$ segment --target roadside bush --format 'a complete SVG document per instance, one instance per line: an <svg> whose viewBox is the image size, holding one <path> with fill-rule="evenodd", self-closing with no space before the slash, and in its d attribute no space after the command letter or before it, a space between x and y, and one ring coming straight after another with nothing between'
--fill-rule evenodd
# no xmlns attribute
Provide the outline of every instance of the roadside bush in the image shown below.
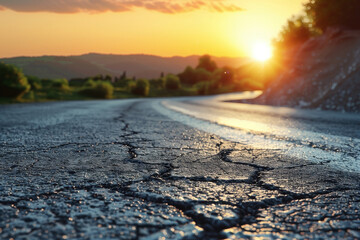
<svg viewBox="0 0 360 240"><path fill-rule="evenodd" d="M200 82L197 84L196 85L198 95L206 95L214 93L215 89L213 89L212 84L211 82Z"/></svg>
<svg viewBox="0 0 360 240"><path fill-rule="evenodd" d="M55 89L47 89L46 92L46 99L53 100L60 100L62 99L62 95L64 95L59 91Z"/></svg>
<svg viewBox="0 0 360 240"><path fill-rule="evenodd" d="M130 92L132 92L132 89L135 88L136 84L136 81L131 80L133 81L128 81L127 83L126 90Z"/></svg>
<svg viewBox="0 0 360 240"><path fill-rule="evenodd" d="M146 79L138 79L134 87L132 87L131 92L134 94L142 96L148 96L150 87L149 81Z"/></svg>
<svg viewBox="0 0 360 240"><path fill-rule="evenodd" d="M69 84L67 79L54 79L56 80L52 80L52 82L51 87L55 88L59 90L69 90Z"/></svg>
<svg viewBox="0 0 360 240"><path fill-rule="evenodd" d="M32 90L29 91L23 95L23 99L30 100L32 101L35 100L36 97L34 96L36 96L34 91Z"/></svg>
<svg viewBox="0 0 360 240"><path fill-rule="evenodd" d="M4 97L13 98L21 98L25 93L29 91L31 87L27 80L27 79L22 72L22 71L11 65L3 64L5 63L0 63L0 96Z"/></svg>
<svg viewBox="0 0 360 240"><path fill-rule="evenodd" d="M26 76L29 84L31 85L31 90L38 90L42 88L41 79L37 77L33 76Z"/></svg>
<svg viewBox="0 0 360 240"><path fill-rule="evenodd" d="M196 84L203 81L210 81L212 80L212 76L211 72L207 71L207 70L202 68L194 69L192 67L188 66L182 73L178 74L178 75L180 79L181 83L192 85Z"/></svg>
<svg viewBox="0 0 360 240"><path fill-rule="evenodd" d="M43 88L51 88L53 83L53 80L51 79L41 79L41 84Z"/></svg>
<svg viewBox="0 0 360 240"><path fill-rule="evenodd" d="M90 79L88 78L72 78L74 79L70 79L69 82L69 86L74 87L80 87L84 86L84 84Z"/></svg>
<svg viewBox="0 0 360 240"><path fill-rule="evenodd" d="M224 68L219 68L215 71L214 75L215 75L214 79L218 81L219 84L224 85L232 84L234 81L235 75L235 71L233 68L227 67L222 67Z"/></svg>
<svg viewBox="0 0 360 240"><path fill-rule="evenodd" d="M211 81L205 81L197 83L195 86L197 90L198 95L205 95L222 93L231 91L233 84L222 84L219 79L215 79Z"/></svg>
<svg viewBox="0 0 360 240"><path fill-rule="evenodd" d="M88 79L84 84L83 82L83 86L86 87L95 87L96 83L93 79Z"/></svg>
<svg viewBox="0 0 360 240"><path fill-rule="evenodd" d="M120 88L124 88L129 90L130 91L131 91L133 84L134 86L135 81L133 79L129 78L122 78L118 79L114 84L113 82L114 87Z"/></svg>
<svg viewBox="0 0 360 240"><path fill-rule="evenodd" d="M151 88L154 88L161 89L165 88L165 78L161 77L162 78L154 79L153 79L149 81L150 83Z"/></svg>
<svg viewBox="0 0 360 240"><path fill-rule="evenodd" d="M108 82L101 81L97 81L91 86L86 87L79 92L81 94L88 97L95 98L104 99L108 99L112 98L113 93L114 89L112 85Z"/></svg>
<svg viewBox="0 0 360 240"><path fill-rule="evenodd" d="M166 89L171 90L176 90L180 88L180 80L178 76L171 74L170 74L166 76L165 85Z"/></svg>

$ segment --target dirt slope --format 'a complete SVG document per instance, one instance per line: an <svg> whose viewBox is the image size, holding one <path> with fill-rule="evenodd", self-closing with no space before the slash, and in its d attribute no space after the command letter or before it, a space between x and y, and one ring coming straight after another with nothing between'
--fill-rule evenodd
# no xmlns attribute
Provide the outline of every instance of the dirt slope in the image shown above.
<svg viewBox="0 0 360 240"><path fill-rule="evenodd" d="M255 103L306 108L314 108L352 112L360 112L360 31L354 31L335 29L331 29L321 36L310 39L299 48L292 62L290 69L283 73L259 98L255 99Z"/></svg>

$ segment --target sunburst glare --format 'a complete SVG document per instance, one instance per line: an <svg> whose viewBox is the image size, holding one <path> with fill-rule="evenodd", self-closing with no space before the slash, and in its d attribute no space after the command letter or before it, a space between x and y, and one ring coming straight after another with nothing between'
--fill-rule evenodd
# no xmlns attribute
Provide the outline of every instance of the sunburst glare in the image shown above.
<svg viewBox="0 0 360 240"><path fill-rule="evenodd" d="M265 61L271 58L272 56L272 49L271 45L265 42L259 42L261 41L254 43L252 50L252 58L258 61Z"/></svg>

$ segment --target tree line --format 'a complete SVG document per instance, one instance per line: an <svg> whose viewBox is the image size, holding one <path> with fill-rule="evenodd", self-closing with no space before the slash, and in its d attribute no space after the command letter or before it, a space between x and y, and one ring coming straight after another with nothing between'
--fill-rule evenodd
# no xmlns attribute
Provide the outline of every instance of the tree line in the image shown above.
<svg viewBox="0 0 360 240"><path fill-rule="evenodd" d="M196 67L187 66L181 73L175 74L167 74L161 73L160 78L151 79L128 77L125 71L119 76L99 75L84 78L62 79L43 79L32 76L25 76L21 70L11 65L0 63L0 86L1 88L0 97L5 98L35 100L62 100L102 98L103 99L135 97L149 97L200 95L223 93L236 91L255 90L263 89L264 84L259 79L251 78L251 74L245 74L246 70L249 66L243 66L239 68L223 67L218 67L215 61L214 62L208 54L200 57Z"/></svg>
<svg viewBox="0 0 360 240"><path fill-rule="evenodd" d="M311 0L304 4L303 13L288 20L287 24L283 28L278 37L274 42L277 47L282 47L284 48L293 46L304 42L313 36L319 35L325 32L329 28L352 29L360 29L360 0Z"/></svg>

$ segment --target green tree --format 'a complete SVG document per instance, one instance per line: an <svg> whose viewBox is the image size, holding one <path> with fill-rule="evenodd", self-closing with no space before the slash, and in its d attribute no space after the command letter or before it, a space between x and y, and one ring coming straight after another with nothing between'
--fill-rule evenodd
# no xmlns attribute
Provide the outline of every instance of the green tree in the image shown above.
<svg viewBox="0 0 360 240"><path fill-rule="evenodd" d="M82 85L85 87L95 87L96 83L93 79L89 78L91 79L89 79Z"/></svg>
<svg viewBox="0 0 360 240"><path fill-rule="evenodd" d="M103 78L103 80L111 82L112 80L112 76L108 74L104 76L106 77Z"/></svg>
<svg viewBox="0 0 360 240"><path fill-rule="evenodd" d="M81 90L80 93L86 96L93 98L105 99L109 99L112 98L113 93L114 89L111 83L104 81L98 81L88 80L87 85L88 83L88 86Z"/></svg>
<svg viewBox="0 0 360 240"><path fill-rule="evenodd" d="M192 67L188 66L182 73L178 74L178 76L180 79L181 83L192 85L196 84L203 81L211 81L212 79L212 73L203 68L193 69Z"/></svg>
<svg viewBox="0 0 360 240"><path fill-rule="evenodd" d="M200 83L196 84L197 92L200 95L205 95L210 94L211 86L212 85L208 82L198 82Z"/></svg>
<svg viewBox="0 0 360 240"><path fill-rule="evenodd" d="M181 82L187 84L193 84L196 82L193 80L194 70L192 67L188 66L187 66L183 72L179 74L178 73L178 77L179 77Z"/></svg>
<svg viewBox="0 0 360 240"><path fill-rule="evenodd" d="M80 87L84 86L84 85L89 79L93 79L89 77L85 77L87 78L73 78L69 80L69 86L74 87Z"/></svg>
<svg viewBox="0 0 360 240"><path fill-rule="evenodd" d="M280 33L278 39L274 41L276 47L284 47L293 46L304 42L312 36L325 32L328 27L336 27L352 29L360 29L360 0L309 0L304 6L304 15L293 17L289 20Z"/></svg>
<svg viewBox="0 0 360 240"><path fill-rule="evenodd" d="M52 80L52 82L51 87L54 88L61 90L69 90L69 83L67 79L54 79L56 80Z"/></svg>
<svg viewBox="0 0 360 240"><path fill-rule="evenodd" d="M227 67L222 67L224 68L220 68L215 71L216 80L222 85L227 85L233 83L235 74L235 70L233 68Z"/></svg>
<svg viewBox="0 0 360 240"><path fill-rule="evenodd" d="M42 88L41 79L35 76L26 76L27 79L29 84L31 85L31 90L38 90Z"/></svg>
<svg viewBox="0 0 360 240"><path fill-rule="evenodd" d="M137 95L144 96L148 96L150 87L149 81L146 79L137 79L136 82L135 86L131 88L132 93Z"/></svg>
<svg viewBox="0 0 360 240"><path fill-rule="evenodd" d="M100 81L104 79L104 76L101 74L99 74L93 77L92 78L96 81Z"/></svg>
<svg viewBox="0 0 360 240"><path fill-rule="evenodd" d="M114 83L114 85L115 87L124 88L130 91L131 89L131 88L135 82L133 79L129 78L124 78L126 79L122 79Z"/></svg>
<svg viewBox="0 0 360 240"><path fill-rule="evenodd" d="M0 96L4 97L13 98L21 98L25 93L29 91L31 87L27 80L27 79L22 72L22 71L11 65L3 64L5 63L0 63Z"/></svg>
<svg viewBox="0 0 360 240"><path fill-rule="evenodd" d="M125 70L121 76L120 75L120 80L124 80L128 77L126 77L126 72Z"/></svg>
<svg viewBox="0 0 360 240"><path fill-rule="evenodd" d="M164 78L153 79L149 81L151 86L151 88L163 89L165 86L165 78L163 77Z"/></svg>
<svg viewBox="0 0 360 240"><path fill-rule="evenodd" d="M213 72L217 69L217 65L215 61L213 61L209 55L205 55L199 58L199 60L198 67L197 65L196 69L202 69L200 68L207 70L209 72Z"/></svg>
<svg viewBox="0 0 360 240"><path fill-rule="evenodd" d="M360 0L311 0L304 5L307 16L311 19L313 27L318 28L324 31L329 27L343 27L353 29L360 29Z"/></svg>
<svg viewBox="0 0 360 240"><path fill-rule="evenodd" d="M172 74L168 74L166 77L165 84L166 89L171 90L175 90L180 89L180 80L178 76Z"/></svg>
<svg viewBox="0 0 360 240"><path fill-rule="evenodd" d="M293 16L292 18L288 20L286 25L283 28L279 35L279 39L275 40L275 45L290 46L296 45L302 43L306 41L312 36L316 35L316 30L312 27L311 20L305 16Z"/></svg>

